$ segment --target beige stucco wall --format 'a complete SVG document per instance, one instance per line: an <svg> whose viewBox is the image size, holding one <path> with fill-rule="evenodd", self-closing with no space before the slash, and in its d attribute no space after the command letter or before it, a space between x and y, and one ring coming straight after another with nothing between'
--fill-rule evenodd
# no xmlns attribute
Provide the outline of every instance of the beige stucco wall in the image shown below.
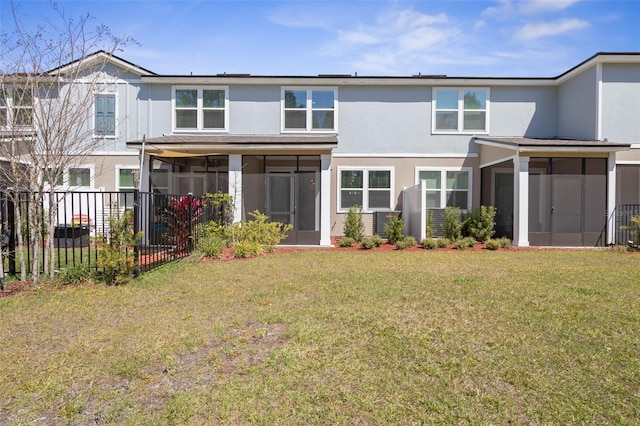
<svg viewBox="0 0 640 426"><path fill-rule="evenodd" d="M93 164L95 176L94 185L95 189L102 188L107 191L113 191L117 190L117 167L124 167L139 168L139 157L136 155L109 155L107 156L92 156L86 159L82 164Z"/></svg>
<svg viewBox="0 0 640 426"><path fill-rule="evenodd" d="M514 150L502 148L486 145L480 145L479 164L483 165L488 164L493 164L499 161L505 161L516 155L516 151Z"/></svg>
<svg viewBox="0 0 640 426"><path fill-rule="evenodd" d="M331 236L343 236L343 225L346 214L338 211L337 196L339 185L338 167L392 167L394 184L393 190L394 210L402 210L402 192L404 188L410 187L416 184L416 168L428 167L439 168L449 168L453 169L467 167L472 169L472 180L471 184L472 196L472 207L478 207L480 203L480 182L479 163L477 157L456 158L396 158L356 157L333 157L331 168ZM367 235L373 235L373 213L364 213L363 218Z"/></svg>

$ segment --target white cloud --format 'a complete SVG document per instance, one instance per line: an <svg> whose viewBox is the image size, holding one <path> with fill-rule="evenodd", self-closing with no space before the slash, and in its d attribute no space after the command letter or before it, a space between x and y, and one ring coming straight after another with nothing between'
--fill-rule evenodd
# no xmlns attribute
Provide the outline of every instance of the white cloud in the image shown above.
<svg viewBox="0 0 640 426"><path fill-rule="evenodd" d="M521 0L517 1L511 0L497 0L497 5L486 8L481 12L481 16L486 17L490 17L500 19L509 19L518 16L524 16L534 14L549 12L559 12L564 10L577 3L580 0Z"/></svg>
<svg viewBox="0 0 640 426"><path fill-rule="evenodd" d="M590 23L586 21L574 18L569 19L565 19L549 22L530 23L525 25L515 33L515 37L520 40L533 40L543 37L560 35L566 33L583 29L589 27Z"/></svg>
<svg viewBox="0 0 640 426"><path fill-rule="evenodd" d="M526 0L519 3L519 10L524 14L529 14L541 12L556 12L564 10L578 2L578 0Z"/></svg>

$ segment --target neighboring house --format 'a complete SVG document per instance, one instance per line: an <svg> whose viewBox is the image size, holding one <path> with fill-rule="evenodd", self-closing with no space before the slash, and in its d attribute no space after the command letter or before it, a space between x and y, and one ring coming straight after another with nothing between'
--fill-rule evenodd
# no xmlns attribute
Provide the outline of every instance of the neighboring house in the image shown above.
<svg viewBox="0 0 640 426"><path fill-rule="evenodd" d="M91 120L96 137L104 137L108 143L104 150L94 153L80 170L69 170L64 178L89 189L124 190L133 188L132 172L142 164L141 183L142 191L201 195L206 192L227 191L235 198L236 220L248 219L248 212L258 209L276 220L293 224L287 244L331 245L331 237L342 235L344 215L352 205L362 205L368 235L379 227L374 213L403 210L403 194L420 182L422 202L416 210L456 206L465 211L481 205L496 205L497 231L512 238L515 245L591 246L613 242L616 205L640 203L640 53L599 53L559 76L551 78L510 78L430 76L374 77L343 75L294 76L256 76L247 74L185 75L158 75L114 56L109 71L118 78L105 92L96 93L95 113Z"/></svg>

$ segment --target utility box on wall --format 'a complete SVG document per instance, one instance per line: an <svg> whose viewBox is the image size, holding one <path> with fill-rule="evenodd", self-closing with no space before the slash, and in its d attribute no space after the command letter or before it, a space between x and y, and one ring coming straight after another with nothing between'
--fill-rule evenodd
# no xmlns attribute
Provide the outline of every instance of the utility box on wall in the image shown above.
<svg viewBox="0 0 640 426"><path fill-rule="evenodd" d="M388 238L384 231L384 227L391 217L397 217L401 215L401 211L378 211L374 212L373 221L373 227L374 233L384 238Z"/></svg>

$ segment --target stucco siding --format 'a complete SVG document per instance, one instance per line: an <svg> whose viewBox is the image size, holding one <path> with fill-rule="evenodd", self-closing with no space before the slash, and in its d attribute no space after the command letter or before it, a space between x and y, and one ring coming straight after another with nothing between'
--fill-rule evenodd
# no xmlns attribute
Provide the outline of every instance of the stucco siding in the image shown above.
<svg viewBox="0 0 640 426"><path fill-rule="evenodd" d="M357 157L341 158L333 158L331 172L331 236L338 236L343 235L343 223L347 214L339 212L337 195L340 186L338 168L365 168L388 167L393 168L393 209L402 210L402 191L406 188L416 184L416 168L448 169L455 170L465 168L472 168L471 185L471 191L472 207L478 207L480 203L480 175L477 158L367 158ZM367 236L373 234L372 222L373 213L365 213L364 216Z"/></svg>
<svg viewBox="0 0 640 426"><path fill-rule="evenodd" d="M604 64L602 74L602 137L615 142L640 143L640 64Z"/></svg>
<svg viewBox="0 0 640 426"><path fill-rule="evenodd" d="M249 134L268 135L275 135L281 133L281 90L279 86L256 87L254 86L231 86L229 89L229 133L243 135Z"/></svg>
<svg viewBox="0 0 640 426"><path fill-rule="evenodd" d="M557 130L556 87L492 87L491 92L490 115L490 136L543 138L556 136Z"/></svg>
<svg viewBox="0 0 640 426"><path fill-rule="evenodd" d="M560 85L558 89L558 137L565 138L592 140L596 140L597 93L596 66L594 66Z"/></svg>

